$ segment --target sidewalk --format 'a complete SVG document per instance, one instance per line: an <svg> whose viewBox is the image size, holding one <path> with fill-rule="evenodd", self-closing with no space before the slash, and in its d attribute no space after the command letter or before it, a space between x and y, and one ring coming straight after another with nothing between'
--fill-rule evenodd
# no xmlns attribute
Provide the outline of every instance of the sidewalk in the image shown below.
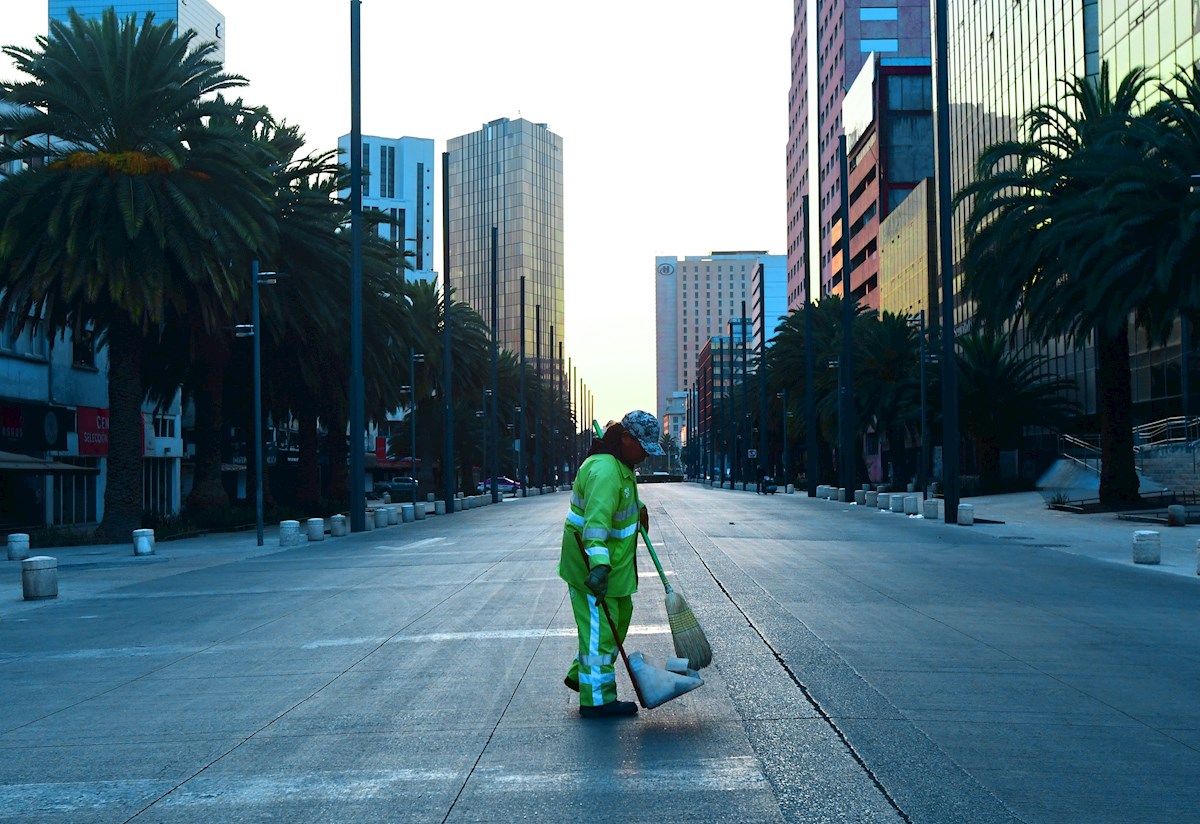
<svg viewBox="0 0 1200 824"><path fill-rule="evenodd" d="M976 523L970 527L944 524L944 507L939 499L939 522L927 522L920 516L905 516L879 510L879 517L906 518L929 528L970 529L1017 545L1054 550L1132 567L1132 544L1134 531L1153 530L1160 534L1161 562L1157 565L1137 565L1149 571L1195 577L1200 563L1200 530L1195 525L1171 527L1135 521L1120 520L1115 513L1079 514L1048 509L1042 496L1036 491L964 498L961 502L973 504ZM830 506L862 508L855 504L823 501ZM807 498L803 490L796 490L794 496ZM1003 523L981 523L980 519ZM751 490L737 494L756 494ZM791 496L775 495L785 500Z"/></svg>
<svg viewBox="0 0 1200 824"><path fill-rule="evenodd" d="M59 575L59 598L26 602L22 599L21 562L7 560L6 549L0 556L0 619L46 606L67 598L92 596L121 587L298 548L279 545L279 525L278 521L264 524L264 544L258 547L256 529L209 533L193 537L169 540L156 539L155 555L134 556L132 537L128 543L30 548L28 557L49 556L57 559ZM370 540L399 538L412 524L402 524L375 528L341 538L331 538L328 532L321 543L303 541L298 547L321 546L333 551L338 547L357 544L366 536L375 535ZM516 498L502 498L501 503L511 503L521 500ZM431 521L445 517L429 514L425 520ZM465 509L456 516L474 513L476 509Z"/></svg>

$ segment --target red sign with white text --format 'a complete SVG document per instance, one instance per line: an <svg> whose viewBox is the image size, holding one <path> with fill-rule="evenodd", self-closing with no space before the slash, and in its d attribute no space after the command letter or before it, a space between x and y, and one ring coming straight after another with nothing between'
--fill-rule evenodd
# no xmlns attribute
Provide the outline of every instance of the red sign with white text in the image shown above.
<svg viewBox="0 0 1200 824"><path fill-rule="evenodd" d="M78 452L80 456L97 456L104 457L108 456L109 436L109 409L77 407Z"/></svg>

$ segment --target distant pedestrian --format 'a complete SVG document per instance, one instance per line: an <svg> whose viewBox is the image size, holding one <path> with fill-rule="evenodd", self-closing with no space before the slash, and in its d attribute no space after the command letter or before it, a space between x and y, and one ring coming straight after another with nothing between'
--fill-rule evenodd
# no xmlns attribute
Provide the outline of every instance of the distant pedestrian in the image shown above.
<svg viewBox="0 0 1200 824"><path fill-rule="evenodd" d="M563 683L579 692L580 714L586 717L610 717L636 714L637 703L617 700L615 670L617 643L600 603L606 604L622 643L632 618L632 594L637 590L636 549L638 524L648 525L644 507L639 507L634 467L650 455L662 455L657 418L646 411L632 411L618 423L610 424L601 439L596 439L578 471L565 524L558 570L567 585L578 633L578 652ZM586 562L580 550L580 541L587 555Z"/></svg>

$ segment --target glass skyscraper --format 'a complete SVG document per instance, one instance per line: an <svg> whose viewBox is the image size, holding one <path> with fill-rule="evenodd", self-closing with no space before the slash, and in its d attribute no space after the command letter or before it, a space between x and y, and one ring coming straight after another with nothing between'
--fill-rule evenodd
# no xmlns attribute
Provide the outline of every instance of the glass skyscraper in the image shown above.
<svg viewBox="0 0 1200 824"><path fill-rule="evenodd" d="M1102 60L1108 62L1113 89L1131 68L1141 66L1165 82L1180 68L1189 68L1200 55L1200 20L1194 0L1030 0L1016 5L949 0L949 72L952 186L956 192L972 179L975 160L986 147L1000 140L1027 138L1022 117L1035 106L1062 101L1065 88L1061 81L1081 75L1098 76ZM1140 333L1131 341L1135 424L1180 413L1182 349L1178 327L1166 345L1150 345ZM1076 348L1055 340L1042 351L1052 359L1054 371L1076 380L1078 401L1087 413L1095 413L1094 353L1091 347ZM954 252L957 295L959 291L967 209L964 205L954 215ZM961 325L972 317L973 308L961 300L956 301L956 318ZM1189 369L1193 414L1197 408L1194 388L1198 383L1193 356Z"/></svg>
<svg viewBox="0 0 1200 824"><path fill-rule="evenodd" d="M225 17L206 0L49 0L47 17L51 20L66 20L70 9L74 8L82 17L90 19L99 18L107 8L114 8L119 20L133 15L139 22L146 13L153 13L157 24L169 21L175 23L179 32L194 30L197 34L196 43L213 42L218 47L214 58L223 63L225 59L224 39L225 35Z"/></svg>
<svg viewBox="0 0 1200 824"><path fill-rule="evenodd" d="M557 343L564 341L563 140L545 125L500 117L474 132L448 140L448 177L445 193L449 215L449 281L456 298L468 303L491 325L491 237L493 226L498 230L498 339L500 348L520 352L520 278L525 277L525 349L528 360L535 357L535 317L540 315L541 358L557 358ZM555 351L550 350L550 327L554 327Z"/></svg>

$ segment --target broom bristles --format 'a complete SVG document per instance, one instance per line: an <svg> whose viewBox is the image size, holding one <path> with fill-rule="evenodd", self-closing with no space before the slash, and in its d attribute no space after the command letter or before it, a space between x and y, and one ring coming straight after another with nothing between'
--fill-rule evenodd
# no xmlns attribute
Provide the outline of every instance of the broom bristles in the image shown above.
<svg viewBox="0 0 1200 824"><path fill-rule="evenodd" d="M688 659L690 668L698 670L709 665L712 659L711 647L694 614L681 594L669 589L666 595L666 610L673 638L676 655Z"/></svg>

